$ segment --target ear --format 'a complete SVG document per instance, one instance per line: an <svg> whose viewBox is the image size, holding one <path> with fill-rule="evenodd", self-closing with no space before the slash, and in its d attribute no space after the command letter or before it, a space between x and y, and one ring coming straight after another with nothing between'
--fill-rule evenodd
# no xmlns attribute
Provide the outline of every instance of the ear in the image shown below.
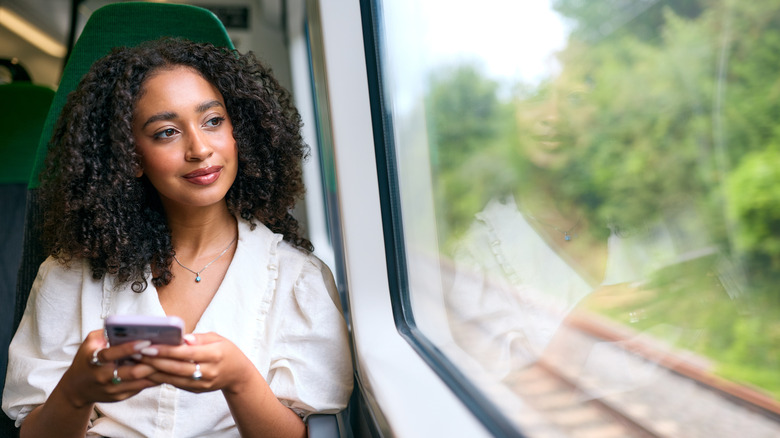
<svg viewBox="0 0 780 438"><path fill-rule="evenodd" d="M136 151L136 154L134 158L135 161L136 171L134 175L137 179L143 176L144 172L143 166L140 154L139 155Z"/></svg>

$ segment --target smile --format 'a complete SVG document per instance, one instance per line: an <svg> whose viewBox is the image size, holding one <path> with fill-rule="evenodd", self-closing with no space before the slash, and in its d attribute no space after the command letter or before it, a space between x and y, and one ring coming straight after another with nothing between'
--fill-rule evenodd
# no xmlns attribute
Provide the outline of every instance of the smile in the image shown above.
<svg viewBox="0 0 780 438"><path fill-rule="evenodd" d="M211 184L216 181L219 177L221 173L223 166L208 166L210 167L201 168L187 174L183 175L184 179L191 183L199 185L206 185Z"/></svg>

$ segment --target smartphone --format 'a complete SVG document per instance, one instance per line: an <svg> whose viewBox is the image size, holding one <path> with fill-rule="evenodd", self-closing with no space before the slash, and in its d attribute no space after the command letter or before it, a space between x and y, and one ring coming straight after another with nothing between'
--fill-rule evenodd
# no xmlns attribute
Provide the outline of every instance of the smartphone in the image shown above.
<svg viewBox="0 0 780 438"><path fill-rule="evenodd" d="M105 330L109 345L117 345L128 342L140 340L148 340L155 344L179 345L183 343L184 321L176 316L119 315L111 315L105 319Z"/></svg>

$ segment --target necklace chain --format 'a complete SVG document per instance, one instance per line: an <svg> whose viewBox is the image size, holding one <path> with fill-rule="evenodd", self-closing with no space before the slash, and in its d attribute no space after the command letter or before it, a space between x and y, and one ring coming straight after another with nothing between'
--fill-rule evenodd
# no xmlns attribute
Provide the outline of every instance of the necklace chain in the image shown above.
<svg viewBox="0 0 780 438"><path fill-rule="evenodd" d="M570 242L575 235L571 234L577 227L579 225L582 218L580 217L577 221L572 227L567 230L563 230L558 227L554 225L541 220L533 215L527 215L536 221L542 224L552 228L564 235L564 241Z"/></svg>
<svg viewBox="0 0 780 438"><path fill-rule="evenodd" d="M182 264L178 259L175 254L173 256L174 260L183 268L192 273L196 275L195 282L198 283L202 281L200 274L202 272L224 255L232 246L235 241L236 241L238 236L236 235L231 241L227 247L215 258L208 263L201 269L197 272Z"/></svg>

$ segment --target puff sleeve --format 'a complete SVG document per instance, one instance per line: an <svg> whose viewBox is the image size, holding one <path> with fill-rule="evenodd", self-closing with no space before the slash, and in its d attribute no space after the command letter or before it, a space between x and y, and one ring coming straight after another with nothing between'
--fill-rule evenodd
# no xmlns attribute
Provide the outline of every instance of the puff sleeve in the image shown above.
<svg viewBox="0 0 780 438"><path fill-rule="evenodd" d="M75 261L69 269L50 257L41 266L32 287L25 312L9 348L9 361L6 383L3 393L2 407L8 416L16 420L17 427L36 406L43 404L69 366L84 337L82 314L81 290L84 285L84 265ZM99 306L100 286L96 285L98 289L96 297Z"/></svg>
<svg viewBox="0 0 780 438"><path fill-rule="evenodd" d="M298 275L290 275L289 271L280 273L275 300L269 315L272 319L269 328L275 332L271 346L270 365L267 379L270 387L280 401L304 418L313 413L334 413L346 408L353 386L353 375L351 353L346 324L331 271L318 259L310 255L305 257L301 263L290 263L289 251L280 251L279 267L296 267Z"/></svg>

